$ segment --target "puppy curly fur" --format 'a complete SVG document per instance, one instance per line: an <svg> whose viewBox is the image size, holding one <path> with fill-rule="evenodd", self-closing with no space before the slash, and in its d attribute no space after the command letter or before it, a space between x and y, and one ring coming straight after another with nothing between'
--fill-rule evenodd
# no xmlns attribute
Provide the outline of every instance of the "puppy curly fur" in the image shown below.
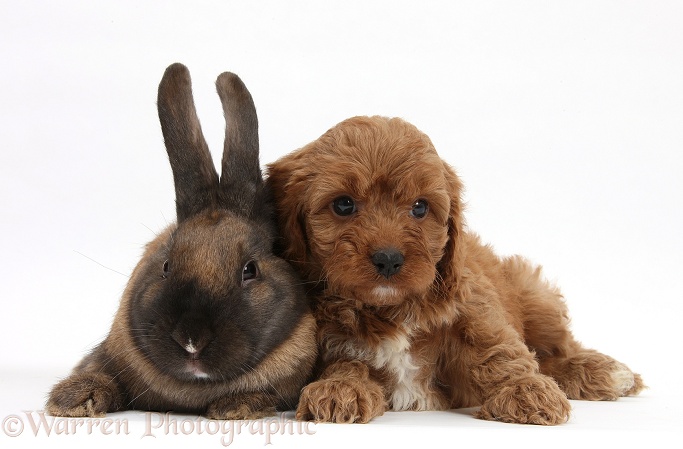
<svg viewBox="0 0 683 449"><path fill-rule="evenodd" d="M388 410L439 410L480 405L476 417L507 422L552 425L567 421L570 410L568 399L609 400L639 393L644 386L640 376L607 355L582 347L571 334L567 309L559 290L542 278L541 271L519 256L500 258L465 226L461 198L462 184L453 169L440 159L428 136L400 118L353 117L338 124L314 142L270 165L267 181L275 197L280 222L282 251L312 285L323 371L318 380L304 388L297 412L297 418L336 422L366 422ZM387 248L402 255L394 273L381 273L372 255ZM340 215L333 205L340 197L355 204L352 213ZM413 212L418 199L428 206L424 217Z"/></svg>

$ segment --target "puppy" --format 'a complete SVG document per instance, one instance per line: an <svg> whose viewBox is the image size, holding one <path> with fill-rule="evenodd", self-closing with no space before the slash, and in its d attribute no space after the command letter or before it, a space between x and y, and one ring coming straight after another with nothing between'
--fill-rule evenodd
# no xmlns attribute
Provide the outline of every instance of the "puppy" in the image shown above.
<svg viewBox="0 0 683 449"><path fill-rule="evenodd" d="M268 183L275 197L280 224L283 256L294 263L312 285L322 361L320 378L303 389L297 412L297 418L328 422L364 423L388 410L439 410L480 405L476 417L507 422L553 425L567 421L570 410L568 399L609 400L639 393L644 386L640 376L615 359L582 346L571 335L567 310L560 292L541 277L541 271L519 256L501 258L465 227L461 197L462 185L455 173L437 154L428 136L399 118L354 117L338 124L312 143L270 165Z"/></svg>

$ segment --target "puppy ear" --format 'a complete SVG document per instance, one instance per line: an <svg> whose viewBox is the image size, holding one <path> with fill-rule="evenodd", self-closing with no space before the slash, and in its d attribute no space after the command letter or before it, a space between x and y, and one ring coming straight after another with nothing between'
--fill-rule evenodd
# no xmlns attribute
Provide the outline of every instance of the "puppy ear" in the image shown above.
<svg viewBox="0 0 683 449"><path fill-rule="evenodd" d="M306 202L309 197L308 190L312 175L304 148L296 153L286 156L267 166L266 186L274 200L279 230L279 238L276 246L276 253L295 265L299 271L308 275L310 267L306 231L305 226Z"/></svg>
<svg viewBox="0 0 683 449"><path fill-rule="evenodd" d="M465 242L463 208L461 197L463 186L453 169L444 162L444 174L449 188L450 204L448 223L448 239L442 259L437 263L437 269L440 275L441 291L450 298L456 295L461 299L465 299L466 293L464 286L463 274L465 257Z"/></svg>

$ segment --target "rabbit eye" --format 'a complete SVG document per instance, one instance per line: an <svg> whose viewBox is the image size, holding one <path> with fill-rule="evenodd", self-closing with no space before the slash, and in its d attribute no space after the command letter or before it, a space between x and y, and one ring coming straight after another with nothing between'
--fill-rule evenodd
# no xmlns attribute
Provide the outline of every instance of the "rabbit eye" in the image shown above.
<svg viewBox="0 0 683 449"><path fill-rule="evenodd" d="M254 261L250 261L243 267L242 276L242 285L244 286L253 280L256 279L259 273L257 265Z"/></svg>
<svg viewBox="0 0 683 449"><path fill-rule="evenodd" d="M427 215L428 209L428 204L425 200L419 199L414 203L410 214L415 218L419 219L423 218Z"/></svg>
<svg viewBox="0 0 683 449"><path fill-rule="evenodd" d="M170 272L169 261L167 260L165 260L163 264L163 267L162 278L165 279L167 278Z"/></svg>
<svg viewBox="0 0 683 449"><path fill-rule="evenodd" d="M335 199L332 203L332 208L334 213L338 216L342 217L346 217L351 215L356 212L356 205L354 201L351 197L347 196L342 196Z"/></svg>

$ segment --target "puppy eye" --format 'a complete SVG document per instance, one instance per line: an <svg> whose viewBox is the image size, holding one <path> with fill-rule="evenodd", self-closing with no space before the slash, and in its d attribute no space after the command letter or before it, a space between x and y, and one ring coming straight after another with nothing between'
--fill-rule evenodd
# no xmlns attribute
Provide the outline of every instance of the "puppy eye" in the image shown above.
<svg viewBox="0 0 683 449"><path fill-rule="evenodd" d="M162 278L165 279L167 278L170 273L170 268L169 261L167 260L165 260L163 264L162 271Z"/></svg>
<svg viewBox="0 0 683 449"><path fill-rule="evenodd" d="M424 218L427 214L428 210L428 203L424 200L420 199L416 200L412 207L410 214L414 217L418 219Z"/></svg>
<svg viewBox="0 0 683 449"><path fill-rule="evenodd" d="M246 286L250 282L257 278L259 271L255 261L250 261L243 267L242 274L242 286Z"/></svg>
<svg viewBox="0 0 683 449"><path fill-rule="evenodd" d="M354 201L351 197L347 196L342 196L334 200L332 204L332 208L335 214L342 217L346 217L351 215L356 212L356 205Z"/></svg>

